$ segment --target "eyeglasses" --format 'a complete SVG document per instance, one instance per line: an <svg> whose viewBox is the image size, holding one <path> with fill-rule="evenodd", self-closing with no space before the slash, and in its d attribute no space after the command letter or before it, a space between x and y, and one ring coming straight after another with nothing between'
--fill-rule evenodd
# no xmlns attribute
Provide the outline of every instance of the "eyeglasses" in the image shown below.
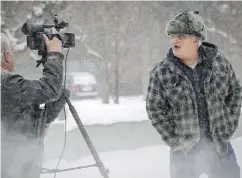
<svg viewBox="0 0 242 178"><path fill-rule="evenodd" d="M172 38L185 39L187 36L187 34L170 34L169 36Z"/></svg>

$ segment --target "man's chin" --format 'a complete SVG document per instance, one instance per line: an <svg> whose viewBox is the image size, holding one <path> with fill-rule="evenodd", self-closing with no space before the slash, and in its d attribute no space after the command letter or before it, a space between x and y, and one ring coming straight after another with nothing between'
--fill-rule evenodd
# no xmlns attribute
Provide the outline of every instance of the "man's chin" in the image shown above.
<svg viewBox="0 0 242 178"><path fill-rule="evenodd" d="M173 50L173 53L175 57L180 58L181 58L181 53L175 50Z"/></svg>

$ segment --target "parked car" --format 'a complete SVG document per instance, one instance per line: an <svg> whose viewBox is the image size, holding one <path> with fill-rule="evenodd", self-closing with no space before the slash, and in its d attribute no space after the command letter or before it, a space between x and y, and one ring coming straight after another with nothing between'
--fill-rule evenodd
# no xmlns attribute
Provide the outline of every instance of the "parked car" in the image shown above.
<svg viewBox="0 0 242 178"><path fill-rule="evenodd" d="M71 97L72 99L89 98L95 98L98 94L97 87L97 83L96 79L94 75L88 72L70 72L72 73L68 73L66 77L66 87L70 89L71 91Z"/></svg>

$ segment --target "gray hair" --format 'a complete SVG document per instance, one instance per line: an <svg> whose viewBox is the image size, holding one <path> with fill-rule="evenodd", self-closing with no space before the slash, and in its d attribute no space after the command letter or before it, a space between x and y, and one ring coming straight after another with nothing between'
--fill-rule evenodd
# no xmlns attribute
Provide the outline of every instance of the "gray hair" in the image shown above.
<svg viewBox="0 0 242 178"><path fill-rule="evenodd" d="M202 44L202 42L200 38L198 42L198 46L199 48Z"/></svg>
<svg viewBox="0 0 242 178"><path fill-rule="evenodd" d="M13 48L10 41L7 36L3 33L1 33L1 54L2 56L3 52L7 51L11 53L12 55L13 51ZM1 58L2 60L2 57Z"/></svg>

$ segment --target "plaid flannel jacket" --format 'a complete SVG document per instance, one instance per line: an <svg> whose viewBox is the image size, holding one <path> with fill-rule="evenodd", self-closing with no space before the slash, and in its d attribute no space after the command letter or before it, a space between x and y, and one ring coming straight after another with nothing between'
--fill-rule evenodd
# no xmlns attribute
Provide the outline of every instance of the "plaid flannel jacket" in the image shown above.
<svg viewBox="0 0 242 178"><path fill-rule="evenodd" d="M183 72L168 58L167 58L160 62L151 70L150 75L146 104L147 114L153 125L161 136L164 142L171 147L182 146L184 147L185 152L190 150L200 139L200 132L198 118L198 112L196 104L196 96L191 83ZM227 153L227 143L235 131L238 125L241 108L241 89L240 84L230 63L222 55L218 54L212 59L212 64L211 69L208 70L208 74L204 81L204 88L207 106L207 108L209 115L211 133L216 146L217 152L223 155Z"/></svg>

